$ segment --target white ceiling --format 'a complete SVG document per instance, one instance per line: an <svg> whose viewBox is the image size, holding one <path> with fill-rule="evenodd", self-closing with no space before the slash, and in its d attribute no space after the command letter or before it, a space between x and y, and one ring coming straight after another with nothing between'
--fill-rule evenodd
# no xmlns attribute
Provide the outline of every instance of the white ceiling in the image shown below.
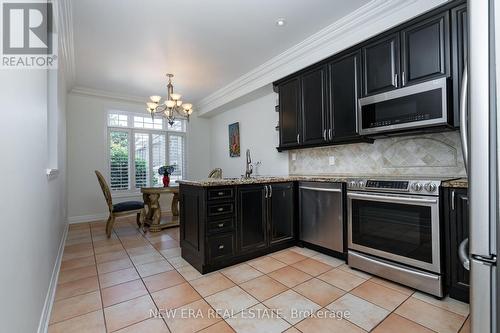
<svg viewBox="0 0 500 333"><path fill-rule="evenodd" d="M184 94L184 100L196 102L256 67L370 1L368 0L244 0L78 0L73 2L75 58L76 66L76 86L135 96L165 95L165 72L175 73L174 86L176 91ZM275 25L276 18L285 17L288 24L280 28Z"/></svg>

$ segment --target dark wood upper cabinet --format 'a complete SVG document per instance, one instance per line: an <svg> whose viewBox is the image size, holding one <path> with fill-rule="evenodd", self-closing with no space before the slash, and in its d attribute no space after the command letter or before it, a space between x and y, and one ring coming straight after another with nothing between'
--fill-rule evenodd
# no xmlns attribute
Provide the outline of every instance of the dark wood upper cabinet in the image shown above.
<svg viewBox="0 0 500 333"><path fill-rule="evenodd" d="M311 144L324 143L327 138L326 134L327 130L327 91L326 87L327 83L327 75L326 66L322 66L304 74L301 77L302 115L302 134L301 143L306 144Z"/></svg>
<svg viewBox="0 0 500 333"><path fill-rule="evenodd" d="M401 82L403 86L428 80L438 77L441 77L449 74L449 12L445 12L417 23L401 31L401 52L402 63Z"/></svg>
<svg viewBox="0 0 500 333"><path fill-rule="evenodd" d="M390 30L354 46L274 83L275 91L279 93L279 120L280 141L278 151L292 149L358 142L372 142L375 137L358 135L358 102L361 98L403 88L403 87L449 76L454 89L449 88L448 117L446 125L417 129L423 132L434 131L442 131L447 127L460 127L459 97L467 49L467 6L466 1L451 1L436 9L395 27ZM409 129L407 133L417 133L416 129ZM396 134L407 134L402 131Z"/></svg>
<svg viewBox="0 0 500 333"><path fill-rule="evenodd" d="M282 183L269 185L271 189L270 192L269 218L270 236L270 245L286 241L293 240L295 236L294 211L294 184L290 182L291 183Z"/></svg>
<svg viewBox="0 0 500 333"><path fill-rule="evenodd" d="M300 139L299 135L300 131L299 119L300 117L300 81L298 78L294 78L280 85L279 86L279 108L280 138L280 147L297 146Z"/></svg>
<svg viewBox="0 0 500 333"><path fill-rule="evenodd" d="M460 101L459 103L461 88L462 78L465 66L468 47L467 10L466 4L456 7L451 10L451 21L452 55L451 59L452 63L453 98L453 124L456 128L460 126Z"/></svg>
<svg viewBox="0 0 500 333"><path fill-rule="evenodd" d="M358 100L361 93L361 87L360 83L361 79L361 70L360 65L361 53L358 51L335 60L329 64L330 100L330 127L332 130L333 141L340 141L358 136L357 122Z"/></svg>
<svg viewBox="0 0 500 333"><path fill-rule="evenodd" d="M268 238L267 217L267 201L265 197L266 190L264 185L241 186L237 192L237 221L236 225L237 237L236 236L237 250L240 254L259 250L267 247Z"/></svg>
<svg viewBox="0 0 500 333"><path fill-rule="evenodd" d="M399 33L394 33L365 46L362 48L363 62L364 88L362 93L366 96L394 89L399 86L399 70L400 66L399 45Z"/></svg>

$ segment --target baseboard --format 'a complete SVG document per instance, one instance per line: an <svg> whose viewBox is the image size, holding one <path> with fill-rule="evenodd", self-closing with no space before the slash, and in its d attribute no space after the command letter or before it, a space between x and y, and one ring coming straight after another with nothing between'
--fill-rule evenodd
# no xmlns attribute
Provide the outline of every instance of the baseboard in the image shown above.
<svg viewBox="0 0 500 333"><path fill-rule="evenodd" d="M71 224L83 223L97 221L101 220L105 220L107 219L109 214L107 213L100 213L102 214L85 215L68 217L68 223Z"/></svg>
<svg viewBox="0 0 500 333"><path fill-rule="evenodd" d="M48 330L48 326L51 312L54 301L55 295L58 279L60 267L62 259L69 226L70 225L66 224L63 233L58 251L49 286L47 294L45 300L37 332L40 333L46 333Z"/></svg>

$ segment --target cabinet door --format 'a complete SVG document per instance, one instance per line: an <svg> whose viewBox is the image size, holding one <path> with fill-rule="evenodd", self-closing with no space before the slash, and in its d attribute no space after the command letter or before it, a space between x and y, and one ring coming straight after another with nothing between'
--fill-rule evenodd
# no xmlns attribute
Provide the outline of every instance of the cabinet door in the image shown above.
<svg viewBox="0 0 500 333"><path fill-rule="evenodd" d="M326 88L326 70L325 65L302 75L301 80L302 110L302 138L301 142L304 144L316 144L326 142L327 103Z"/></svg>
<svg viewBox="0 0 500 333"><path fill-rule="evenodd" d="M291 240L295 237L294 222L294 188L293 183L282 183L269 185L270 189L269 197L270 201L269 210L270 232L270 244L272 245L281 242Z"/></svg>
<svg viewBox="0 0 500 333"><path fill-rule="evenodd" d="M332 133L334 141L341 141L345 139L354 137L358 135L357 123L358 99L361 90L360 83L360 52L358 51L336 60L329 65L330 97L330 114Z"/></svg>
<svg viewBox="0 0 500 333"><path fill-rule="evenodd" d="M452 70L453 92L453 124L456 128L460 126L460 106L459 104L461 89L462 78L465 66L466 58L468 51L467 7L466 3L451 10L451 24L452 28L451 32L452 38Z"/></svg>
<svg viewBox="0 0 500 333"><path fill-rule="evenodd" d="M267 247L267 200L265 197L265 187L262 185L250 186L243 186L239 188L237 198L238 202L237 215L237 248L239 253L245 253L261 249Z"/></svg>
<svg viewBox="0 0 500 333"><path fill-rule="evenodd" d="M374 42L362 48L363 58L364 89L363 90L364 96L370 95L386 91L392 90L398 87L399 83L399 69L400 65L399 52L399 33L396 33Z"/></svg>
<svg viewBox="0 0 500 333"><path fill-rule="evenodd" d="M434 17L427 19L405 29L401 31L402 55L402 70L401 77L403 86L447 75L449 72L449 15L447 11Z"/></svg>
<svg viewBox="0 0 500 333"><path fill-rule="evenodd" d="M278 89L279 93L279 119L280 141L280 147L286 147L297 146L300 140L299 136L300 128L299 124L300 112L300 105L299 100L300 88L299 90L300 82L298 78L286 82L280 85Z"/></svg>
<svg viewBox="0 0 500 333"><path fill-rule="evenodd" d="M452 256L454 260L452 261L451 284L454 287L450 291L451 296L467 302L469 301L469 273L463 266L458 257L458 248L463 240L469 237L468 220L468 199L466 190L455 191L454 201L455 199L454 209L455 221L451 225L451 234Z"/></svg>
<svg viewBox="0 0 500 333"><path fill-rule="evenodd" d="M447 273L446 280L450 297L465 302L469 302L469 272L463 266L458 255L458 249L463 240L469 237L468 220L468 198L466 189L449 189L445 191L445 221L446 269Z"/></svg>

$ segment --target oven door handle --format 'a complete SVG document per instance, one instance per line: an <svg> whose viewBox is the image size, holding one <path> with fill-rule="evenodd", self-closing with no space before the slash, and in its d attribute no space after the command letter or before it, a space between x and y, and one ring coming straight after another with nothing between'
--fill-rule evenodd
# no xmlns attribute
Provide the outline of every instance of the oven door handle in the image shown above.
<svg viewBox="0 0 500 333"><path fill-rule="evenodd" d="M383 201L389 200L394 202L407 203L434 203L434 204L438 202L437 199L417 198L411 197L413 198L409 198L398 196L374 195L370 194L352 193L348 193L347 196L351 198L368 199L381 200L385 200Z"/></svg>

